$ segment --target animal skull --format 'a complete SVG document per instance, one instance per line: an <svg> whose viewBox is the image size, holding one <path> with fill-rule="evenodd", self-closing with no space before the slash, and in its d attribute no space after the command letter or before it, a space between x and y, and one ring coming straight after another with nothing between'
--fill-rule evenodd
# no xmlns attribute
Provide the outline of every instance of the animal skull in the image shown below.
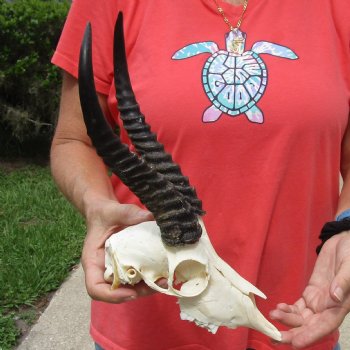
<svg viewBox="0 0 350 350"><path fill-rule="evenodd" d="M150 287L161 293L178 297L181 311L180 315L181 319L195 322L199 326L215 334L220 325L233 329L240 326L246 326L257 330L278 341L282 340L280 332L269 322L265 318L257 308L255 303L254 294L266 299L265 295L254 286L244 279L217 255L210 241L202 220L199 221L202 228L202 237L197 243L180 247L169 247L162 242L159 228L155 221L143 223L129 227L118 233L114 234L106 241L105 272L105 279L112 283L112 288L117 288L121 284L128 284L133 285L143 280ZM161 278L166 278L168 282L168 288L163 288L157 285L156 281Z"/></svg>

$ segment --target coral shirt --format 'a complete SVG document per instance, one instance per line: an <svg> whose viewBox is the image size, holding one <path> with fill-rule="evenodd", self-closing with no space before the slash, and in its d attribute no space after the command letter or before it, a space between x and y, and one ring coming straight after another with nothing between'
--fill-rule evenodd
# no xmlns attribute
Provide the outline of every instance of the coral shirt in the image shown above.
<svg viewBox="0 0 350 350"><path fill-rule="evenodd" d="M113 29L118 11L123 9L128 61L132 83L142 111L161 141L194 185L207 213L204 220L215 249L232 267L266 294L268 300L257 300L258 307L266 317L278 302L293 303L299 298L310 276L316 257L315 250L322 225L333 218L337 205L341 141L348 122L350 93L350 0L282 0L250 0L241 29L247 33L245 51L259 48L258 57L261 61L259 77L249 85L241 84L237 92L221 90L234 79L244 79L244 73L233 72L242 62L238 59L225 78L214 74L223 74L221 62L211 67L212 71L202 72L205 63L217 49L226 50L225 35L228 29L212 0L74 0L64 30L52 62L77 77L79 48L86 23L91 21L93 33L93 60L97 91L108 96L109 107L115 121L119 123L114 94L112 53ZM275 347L266 336L246 328L233 330L221 328L213 335L189 322L180 320L176 299L165 295L157 295L120 305L112 305L99 302L92 302L91 335L104 349L127 350L199 349L242 350L249 348L267 350ZM204 45L190 57L174 60L172 55L191 43L215 43L211 52L203 51ZM218 106L230 103L232 113L241 100L252 101L254 96L257 100L251 103L247 111L242 110L236 115L218 111ZM123 202L139 202L117 179L113 179L117 196ZM307 349L318 350L332 350L338 336L336 332ZM222 2L226 14L234 24L238 19L242 8ZM288 49L298 57L292 59L276 53L277 44L283 46L284 53ZM206 94L205 77L210 80L208 84L219 89L210 96ZM285 350L291 347L283 345L277 349Z"/></svg>

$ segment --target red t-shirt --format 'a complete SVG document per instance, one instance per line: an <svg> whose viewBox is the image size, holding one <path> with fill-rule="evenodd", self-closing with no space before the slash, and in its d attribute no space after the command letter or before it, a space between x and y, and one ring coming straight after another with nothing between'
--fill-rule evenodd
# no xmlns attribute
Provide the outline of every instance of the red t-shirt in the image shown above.
<svg viewBox="0 0 350 350"><path fill-rule="evenodd" d="M245 278L257 286L268 296L268 300L257 300L258 307L266 317L278 302L293 303L299 298L310 276L316 257L315 250L322 225L333 218L337 204L341 141L348 121L350 94L350 2L346 0L319 0L297 1L250 0L241 29L247 33L245 51L259 49L260 77L249 85L240 84L240 99L256 100L249 105L254 113L241 111L238 115L220 114L216 121L207 122L205 112L216 100L223 104L239 100L233 91L221 94L232 79L245 79L245 72L238 72L240 60L233 64L224 79L216 74L225 74L219 61L202 75L202 69L213 52L205 52L185 59L173 60L173 54L191 43L215 42L220 50L225 50L225 35L228 29L212 0L74 0L60 41L52 62L76 77L80 44L86 23L91 21L93 33L93 59L97 90L108 97L109 107L115 121L119 123L114 94L112 53L113 29L118 11L123 10L129 69L134 90L142 111L161 141L194 185L207 213L204 220L213 244L219 255ZM275 348L266 336L246 328L232 330L221 328L213 335L189 322L181 321L175 297L156 295L120 305L92 302L91 335L103 348L120 350L197 349L243 350L249 347L259 350ZM126 188L114 179L116 195L123 202L139 203ZM221 2L227 16L234 24L238 20L242 8ZM331 350L338 339L336 333L308 349ZM282 45L297 55L297 59L288 59L268 48L278 48L274 44ZM208 96L206 92L205 76L211 81L206 86L217 86L220 91ZM248 117L253 114L260 118L257 123ZM277 348L283 350L291 348L283 345ZM269 44L255 45L263 40Z"/></svg>

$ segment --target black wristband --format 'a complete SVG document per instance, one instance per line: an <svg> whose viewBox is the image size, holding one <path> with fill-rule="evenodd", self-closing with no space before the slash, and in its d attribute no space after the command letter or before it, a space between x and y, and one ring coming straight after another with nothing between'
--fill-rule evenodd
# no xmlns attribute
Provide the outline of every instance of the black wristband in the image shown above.
<svg viewBox="0 0 350 350"><path fill-rule="evenodd" d="M347 217L339 221L335 221L327 222L323 227L321 231L321 233L319 237L322 243L316 248L316 253L319 254L325 242L330 238L335 235L345 231L350 230L350 217Z"/></svg>

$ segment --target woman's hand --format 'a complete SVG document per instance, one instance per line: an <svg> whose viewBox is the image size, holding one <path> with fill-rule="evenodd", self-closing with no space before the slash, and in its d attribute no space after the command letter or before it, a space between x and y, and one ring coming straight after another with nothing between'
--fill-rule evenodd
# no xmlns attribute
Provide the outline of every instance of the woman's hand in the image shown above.
<svg viewBox="0 0 350 350"><path fill-rule="evenodd" d="M146 221L152 220L153 218L151 213L134 205L126 204L121 204L114 200L106 199L99 199L93 198L93 205L86 211L87 225L88 230L83 249L82 259L82 263L85 273L85 280L87 291L92 299L112 303L120 303L153 293L155 292L142 282L134 286L122 286L114 290L111 289L111 285L104 280L105 260L105 252L104 248L105 242L111 234L116 232L127 226L134 225Z"/></svg>
<svg viewBox="0 0 350 350"><path fill-rule="evenodd" d="M152 214L133 205L122 205L115 200L113 188L105 166L92 145L87 133L80 105L79 88L77 79L64 71L63 80L61 102L58 122L51 148L51 168L54 178L60 189L64 194L86 218L87 224L87 234L84 245L82 257L82 262L85 273L87 291L93 299L114 303L119 303L134 297L151 294L151 289L141 283L134 287L122 287L112 291L110 285L104 281L104 245L106 240L111 234L128 226L153 219ZM106 95L98 94L100 106L106 116L109 114Z"/></svg>
<svg viewBox="0 0 350 350"><path fill-rule="evenodd" d="M277 305L277 308L270 313L271 318L277 320L291 328L290 330L282 332L282 343L290 344L297 348L303 348L321 339L325 336L331 333L339 327L350 310L350 232L345 232L334 236L325 243L320 253L310 280L301 298L292 305L282 304Z"/></svg>

